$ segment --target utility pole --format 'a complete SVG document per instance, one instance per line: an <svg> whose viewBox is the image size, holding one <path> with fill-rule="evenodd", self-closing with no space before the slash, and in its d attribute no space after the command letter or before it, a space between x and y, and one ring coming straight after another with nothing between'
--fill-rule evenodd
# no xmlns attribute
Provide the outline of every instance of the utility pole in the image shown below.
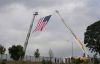
<svg viewBox="0 0 100 64"><path fill-rule="evenodd" d="M29 31L28 31L26 39L24 45L24 57L25 55L25 54L28 43L31 32L33 25L33 21L34 23L35 18L38 14L38 12L36 12L33 14L33 18L29 28Z"/></svg>

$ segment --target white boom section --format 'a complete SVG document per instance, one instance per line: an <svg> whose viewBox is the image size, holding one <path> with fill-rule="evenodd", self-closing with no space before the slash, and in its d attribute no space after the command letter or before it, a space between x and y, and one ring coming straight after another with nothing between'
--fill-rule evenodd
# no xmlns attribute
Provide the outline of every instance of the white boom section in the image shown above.
<svg viewBox="0 0 100 64"><path fill-rule="evenodd" d="M27 36L24 44L24 54L26 52L26 48L27 48L28 43L31 32L33 26L33 23L35 18L37 14L38 15L38 12L35 12L35 14L33 14L34 15L31 23L29 28L29 30L27 34ZM25 54L24 55L25 55Z"/></svg>

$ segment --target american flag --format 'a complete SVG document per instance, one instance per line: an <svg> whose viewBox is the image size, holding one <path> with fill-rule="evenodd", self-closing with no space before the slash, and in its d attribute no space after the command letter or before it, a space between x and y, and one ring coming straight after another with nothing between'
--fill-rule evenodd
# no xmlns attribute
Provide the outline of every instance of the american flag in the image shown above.
<svg viewBox="0 0 100 64"><path fill-rule="evenodd" d="M44 27L45 27L49 20L51 16L51 15L44 17L39 19L39 20L33 32L38 31L42 31Z"/></svg>

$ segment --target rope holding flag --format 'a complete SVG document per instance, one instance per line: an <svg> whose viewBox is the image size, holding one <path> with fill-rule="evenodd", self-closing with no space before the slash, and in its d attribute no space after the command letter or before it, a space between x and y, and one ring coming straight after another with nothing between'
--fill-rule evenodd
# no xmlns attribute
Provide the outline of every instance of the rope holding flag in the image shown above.
<svg viewBox="0 0 100 64"><path fill-rule="evenodd" d="M49 20L52 15L50 15L40 18L33 32L40 31L42 31L44 27L45 27Z"/></svg>

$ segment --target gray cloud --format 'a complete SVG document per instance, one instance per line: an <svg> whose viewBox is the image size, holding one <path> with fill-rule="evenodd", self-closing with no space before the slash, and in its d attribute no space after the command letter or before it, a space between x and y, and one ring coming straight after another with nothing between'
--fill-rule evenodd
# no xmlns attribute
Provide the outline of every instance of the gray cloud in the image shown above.
<svg viewBox="0 0 100 64"><path fill-rule="evenodd" d="M39 11L39 15L37 17L35 22L34 23L33 29L34 29L38 19L39 18L45 15L53 13L55 9L58 9L66 22L73 30L78 37L83 41L84 39L84 33L87 26L91 24L100 19L100 10L99 5L100 7L100 2L97 0L92 0L94 1L88 0L89 1L85 0L62 0L49 0L51 1L45 0L8 0L0 0L0 35L0 44L4 45L7 48L15 44L19 44L23 45L24 43L28 28L29 28L30 23L32 19L33 8L34 9L36 8L37 11ZM39 48L42 56L43 55L48 56L48 50L51 48L53 51L55 56L62 57L71 56L71 42L73 42L75 43L75 41L73 37L69 31L65 27L58 16L56 15L58 14L53 14L53 15L50 20L46 27L44 28L43 32L40 32L32 33L27 50L27 54L33 55L34 50L37 48ZM78 45L76 44L73 46L75 47L74 54L75 55L82 55L82 51ZM7 51L6 53L8 53Z"/></svg>
<svg viewBox="0 0 100 64"><path fill-rule="evenodd" d="M61 1L63 0L54 0L56 1L52 0L48 1L49 0L1 0L0 2L0 6L3 6L15 3L23 4L23 5L34 8L35 6L35 8L38 7L44 7L42 6L46 7L56 5L62 4L70 2L69 0L64 1L66 0ZM73 0L71 0L71 1L72 1Z"/></svg>

